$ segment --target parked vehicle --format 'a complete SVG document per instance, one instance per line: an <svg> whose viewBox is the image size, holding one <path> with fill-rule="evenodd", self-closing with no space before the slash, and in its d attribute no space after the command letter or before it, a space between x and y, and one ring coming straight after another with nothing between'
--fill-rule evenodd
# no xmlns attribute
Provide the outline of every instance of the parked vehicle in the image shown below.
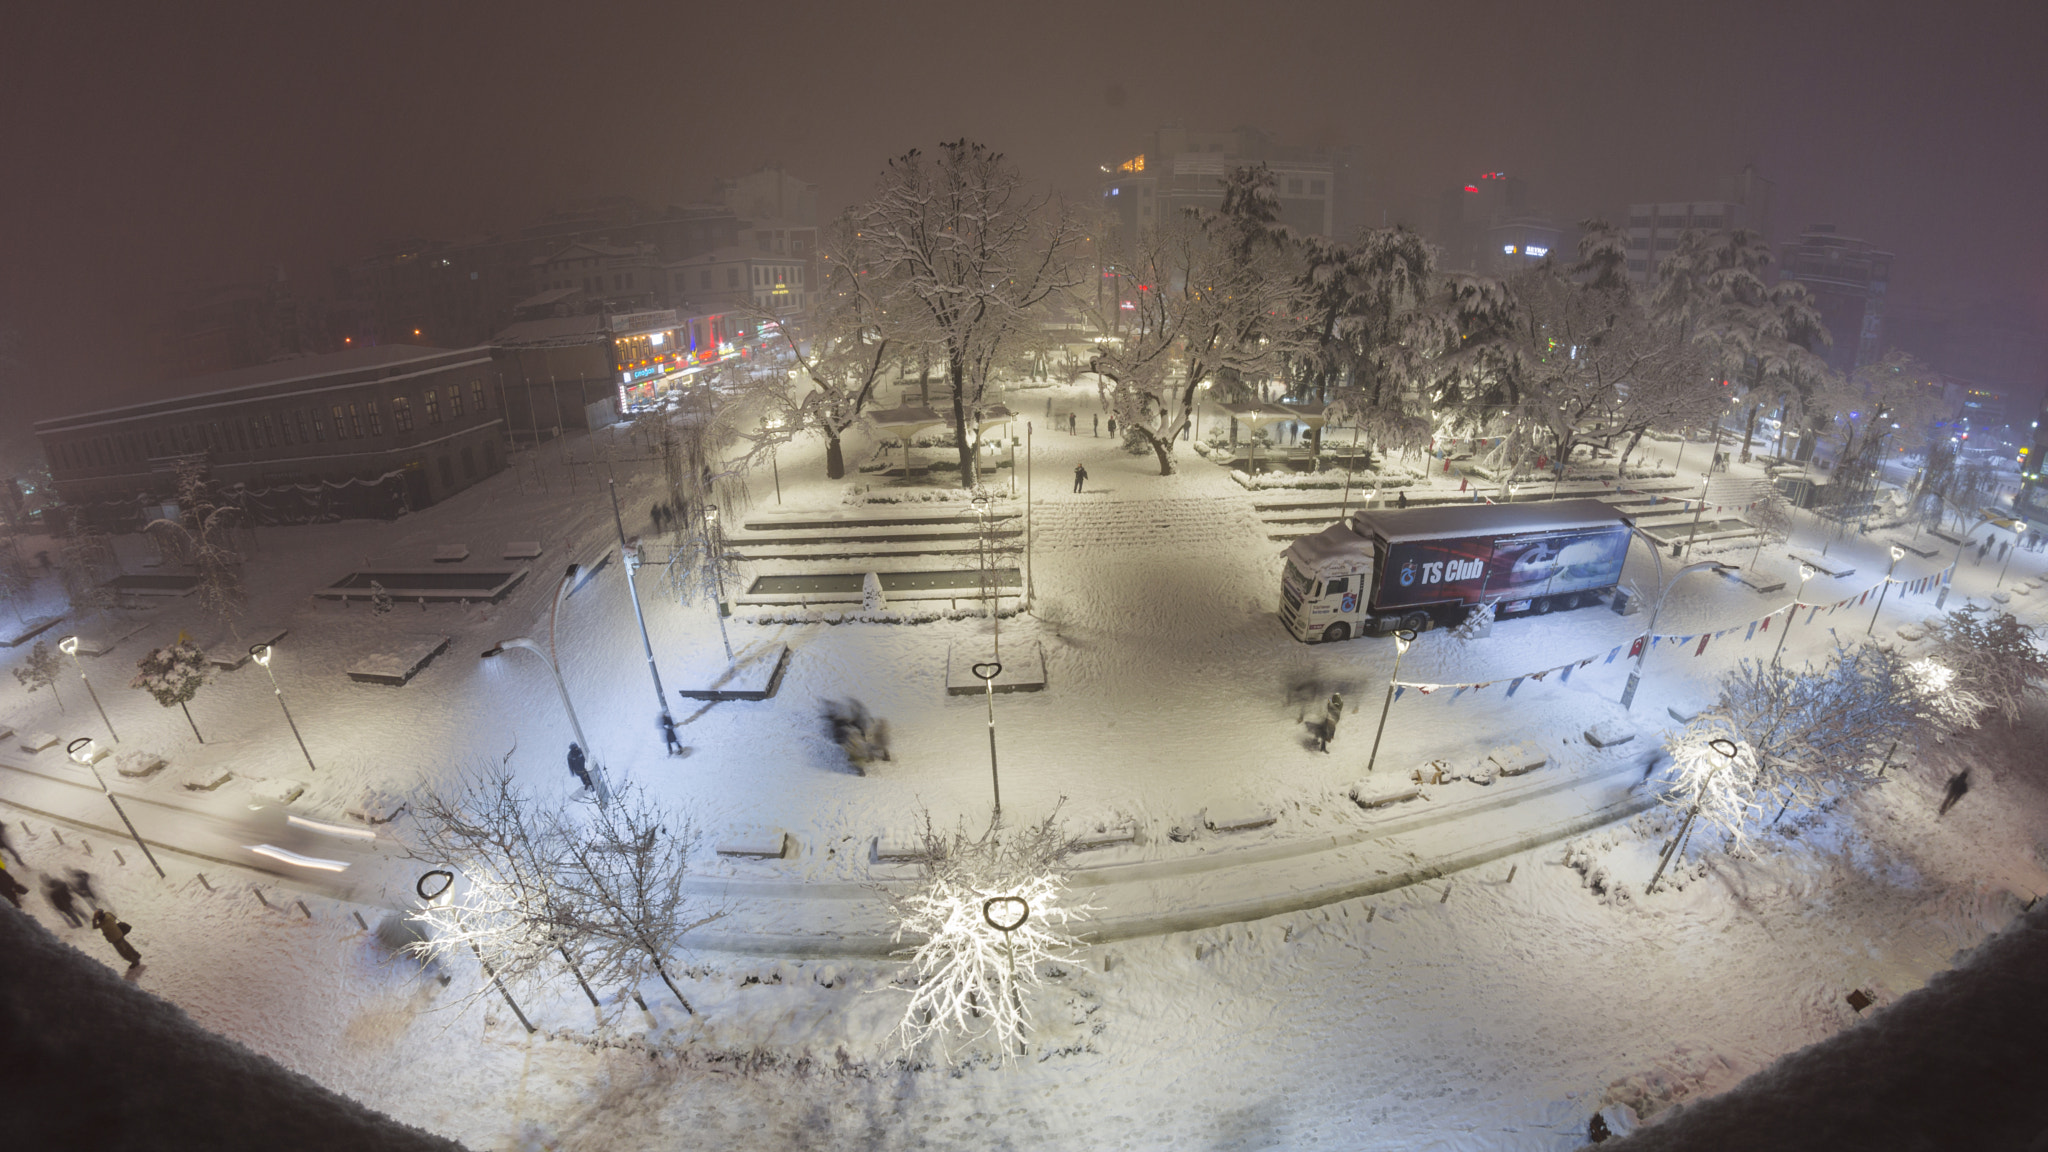
<svg viewBox="0 0 2048 1152"><path fill-rule="evenodd" d="M1282 578L1280 616L1296 639L1314 642L1456 625L1481 604L1493 601L1497 617L1534 615L1606 602L1618 583L1626 558L1631 530L1626 516L1598 499L1572 499L1523 504L1449 504L1435 507L1363 511L1289 546Z"/></svg>

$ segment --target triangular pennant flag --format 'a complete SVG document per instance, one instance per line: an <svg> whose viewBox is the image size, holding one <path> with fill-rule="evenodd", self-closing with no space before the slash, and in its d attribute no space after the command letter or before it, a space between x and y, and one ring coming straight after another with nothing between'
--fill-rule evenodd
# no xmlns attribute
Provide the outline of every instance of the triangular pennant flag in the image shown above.
<svg viewBox="0 0 2048 1152"><path fill-rule="evenodd" d="M1406 687L1405 685L1397 685L1395 689L1394 699L1397 700L1405 693Z"/></svg>
<svg viewBox="0 0 2048 1152"><path fill-rule="evenodd" d="M1629 654L1631 658L1638 656L1642 654L1648 637L1638 637L1632 643L1629 650Z"/></svg>
<svg viewBox="0 0 2048 1152"><path fill-rule="evenodd" d="M1650 638L1650 647L1653 652L1661 641L1662 637L1654 636Z"/></svg>
<svg viewBox="0 0 2048 1152"><path fill-rule="evenodd" d="M1707 634L1701 634L1698 645L1694 652L1696 658L1703 653L1711 637Z"/></svg>
<svg viewBox="0 0 2048 1152"><path fill-rule="evenodd" d="M1529 678L1535 681L1540 682L1547 676L1550 670L1547 670L1531 674Z"/></svg>
<svg viewBox="0 0 2048 1152"><path fill-rule="evenodd" d="M1603 664L1611 664L1617 657L1622 648L1618 645L1612 649Z"/></svg>
<svg viewBox="0 0 2048 1152"><path fill-rule="evenodd" d="M1438 686L1434 685L1422 686L1417 686L1418 692L1424 695L1431 694Z"/></svg>
<svg viewBox="0 0 2048 1152"><path fill-rule="evenodd" d="M1524 678L1519 677L1512 680L1506 692L1506 696L1512 697L1523 681Z"/></svg>
<svg viewBox="0 0 2048 1152"><path fill-rule="evenodd" d="M1867 601L1869 590L1866 590L1858 600L1857 602L1859 605Z"/></svg>
<svg viewBox="0 0 2048 1152"><path fill-rule="evenodd" d="M1469 690L1469 686L1459 686L1451 699L1455 700Z"/></svg>
<svg viewBox="0 0 2048 1152"><path fill-rule="evenodd" d="M1809 615L1808 623L1811 625L1821 610L1820 606L1814 606Z"/></svg>
<svg viewBox="0 0 2048 1152"><path fill-rule="evenodd" d="M1578 665L1567 665L1560 671L1560 683L1568 683L1572 673Z"/></svg>
<svg viewBox="0 0 2048 1152"><path fill-rule="evenodd" d="M1588 658L1578 663L1577 667L1583 668L1589 665L1593 662L1593 658Z"/></svg>
<svg viewBox="0 0 2048 1152"><path fill-rule="evenodd" d="M1749 626L1747 633L1744 638L1745 642L1754 638L1758 628L1758 622L1753 621Z"/></svg>
<svg viewBox="0 0 2048 1152"><path fill-rule="evenodd" d="M1760 630L1767 633L1771 625L1773 616L1767 616L1760 621ZM1795 603L1788 612L1788 626L1798 606Z"/></svg>

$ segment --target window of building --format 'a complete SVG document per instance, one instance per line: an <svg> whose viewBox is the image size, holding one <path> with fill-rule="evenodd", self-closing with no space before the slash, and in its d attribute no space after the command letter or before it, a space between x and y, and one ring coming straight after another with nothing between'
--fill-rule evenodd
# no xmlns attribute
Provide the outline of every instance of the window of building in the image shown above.
<svg viewBox="0 0 2048 1152"><path fill-rule="evenodd" d="M247 451L260 446L260 426L253 416L248 419L248 430L246 436L246 441L242 422L238 420L228 420L226 427L226 438L228 445L237 451Z"/></svg>
<svg viewBox="0 0 2048 1152"><path fill-rule="evenodd" d="M337 403L332 409L334 433L338 442L348 438L347 425L343 407Z"/></svg>
<svg viewBox="0 0 2048 1152"><path fill-rule="evenodd" d="M473 447L464 444L460 451L460 455L464 479L473 481L475 477Z"/></svg>
<svg viewBox="0 0 2048 1152"><path fill-rule="evenodd" d="M444 455L439 458L439 468L444 489L454 489L455 481L452 462L450 457Z"/></svg>
<svg viewBox="0 0 2048 1152"><path fill-rule="evenodd" d="M313 438L316 443L324 443L326 434L325 424L323 414L317 409L312 409L311 414L311 422L313 434Z"/></svg>
<svg viewBox="0 0 2048 1152"><path fill-rule="evenodd" d="M1312 195L1324 195L1326 192L1326 181L1321 179L1315 179L1310 182L1310 191Z"/></svg>
<svg viewBox="0 0 2048 1152"><path fill-rule="evenodd" d="M351 438L361 438L364 434L362 418L358 405L352 402L348 406L348 425Z"/></svg>
<svg viewBox="0 0 2048 1152"><path fill-rule="evenodd" d="M470 382L473 403L475 411L480 415L487 413L486 393L483 382L479 379L474 379Z"/></svg>
<svg viewBox="0 0 2048 1152"><path fill-rule="evenodd" d="M407 433L413 431L413 421L408 397L393 397L391 402L394 428L397 433Z"/></svg>
<svg viewBox="0 0 2048 1152"><path fill-rule="evenodd" d="M700 289L708 290L713 287L713 280L712 273L709 269L701 270L700 277Z"/></svg>
<svg viewBox="0 0 2048 1152"><path fill-rule="evenodd" d="M430 387L423 391L423 404L428 424L433 425L441 422L439 403L436 391Z"/></svg>
<svg viewBox="0 0 2048 1152"><path fill-rule="evenodd" d="M289 446L295 443L292 414L286 413L277 418L283 444Z"/></svg>
<svg viewBox="0 0 2048 1152"><path fill-rule="evenodd" d="M738 267L729 267L727 270L727 288L737 288L740 284L740 273Z"/></svg>
<svg viewBox="0 0 2048 1152"><path fill-rule="evenodd" d="M625 275L625 282L626 286L629 290L635 288L635 274L630 272Z"/></svg>
<svg viewBox="0 0 2048 1152"><path fill-rule="evenodd" d="M464 415L462 398L459 386L452 384L446 387L447 401L450 419L460 419Z"/></svg>
<svg viewBox="0 0 2048 1152"><path fill-rule="evenodd" d="M378 402L374 400L368 400L365 404L369 434L373 436L382 436L383 432Z"/></svg>
<svg viewBox="0 0 2048 1152"><path fill-rule="evenodd" d="M1296 178L1290 178L1287 182L1287 190L1289 195L1301 195L1303 191L1303 180Z"/></svg>
<svg viewBox="0 0 2048 1152"><path fill-rule="evenodd" d="M264 414L263 419L266 445L272 447L278 446L280 442L276 421L272 414Z"/></svg>
<svg viewBox="0 0 2048 1152"><path fill-rule="evenodd" d="M208 445L210 449L217 452L227 450L227 438L220 422L216 421L210 423L210 432Z"/></svg>

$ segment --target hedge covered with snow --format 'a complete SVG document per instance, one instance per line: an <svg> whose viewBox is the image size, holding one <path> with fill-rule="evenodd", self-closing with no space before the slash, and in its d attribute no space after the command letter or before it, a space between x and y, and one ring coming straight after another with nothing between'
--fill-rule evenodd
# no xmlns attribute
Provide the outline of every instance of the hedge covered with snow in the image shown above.
<svg viewBox="0 0 2048 1152"><path fill-rule="evenodd" d="M926 609L885 609L876 611L852 610L797 609L778 612L765 612L746 617L748 622L761 625L825 623L922 624L951 620L980 619L987 617L986 610L978 607L962 608L946 608ZM1020 610L1014 606L1001 608L999 615L1004 618L1015 617Z"/></svg>

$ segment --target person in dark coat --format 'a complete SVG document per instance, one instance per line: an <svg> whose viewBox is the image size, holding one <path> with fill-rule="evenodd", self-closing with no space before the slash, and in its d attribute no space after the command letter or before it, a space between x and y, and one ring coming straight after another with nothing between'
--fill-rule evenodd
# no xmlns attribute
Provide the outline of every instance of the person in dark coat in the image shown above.
<svg viewBox="0 0 2048 1152"><path fill-rule="evenodd" d="M664 710L658 717L658 724L664 736L668 753L672 755L681 755L682 749L676 729L676 724L671 714Z"/></svg>
<svg viewBox="0 0 2048 1152"><path fill-rule="evenodd" d="M120 956L132 967L140 965L142 961L140 954L126 939L130 926L117 920L114 916L104 910L94 912L92 925L99 930Z"/></svg>
<svg viewBox="0 0 2048 1152"><path fill-rule="evenodd" d="M1327 754L1329 744L1333 739L1344 708L1344 703L1340 693L1333 692L1326 706L1326 716L1320 731L1320 750Z"/></svg>
<svg viewBox="0 0 2048 1152"><path fill-rule="evenodd" d="M5 823L0 823L0 853L13 856L17 864L26 866L18 851L9 838Z"/></svg>
<svg viewBox="0 0 2048 1152"><path fill-rule="evenodd" d="M14 879L13 875L7 870L4 859L0 859L0 893L18 909L23 908L20 897L28 892L27 888Z"/></svg>
<svg viewBox="0 0 2048 1152"><path fill-rule="evenodd" d="M567 755L567 765L573 776L578 779L583 788L594 790L594 785L591 777L586 768L586 756L580 745L572 742L569 747Z"/></svg>
<svg viewBox="0 0 2048 1152"><path fill-rule="evenodd" d="M1075 470L1074 492L1079 493L1083 491L1083 486L1087 478L1088 474L1083 464L1077 463Z"/></svg>
<svg viewBox="0 0 2048 1152"><path fill-rule="evenodd" d="M1117 432L1117 422L1113 415L1108 418L1107 425L1107 429L1110 437L1115 439Z"/></svg>
<svg viewBox="0 0 2048 1152"><path fill-rule="evenodd" d="M74 928L83 926L84 919L75 906L71 889L64 881L55 877L44 877L43 886L45 896L62 917Z"/></svg>
<svg viewBox="0 0 2048 1152"><path fill-rule="evenodd" d="M103 906L93 889L93 877L82 869L74 868L68 871L67 876L68 886L75 895L82 898L96 910Z"/></svg>
<svg viewBox="0 0 2048 1152"><path fill-rule="evenodd" d="M1077 427L1078 417L1076 413L1069 413L1069 426L1070 434L1077 434Z"/></svg>
<svg viewBox="0 0 2048 1152"><path fill-rule="evenodd" d="M1944 815L1969 791L1969 773L1967 768L1951 777L1948 783L1945 796L1938 809L1938 815Z"/></svg>

